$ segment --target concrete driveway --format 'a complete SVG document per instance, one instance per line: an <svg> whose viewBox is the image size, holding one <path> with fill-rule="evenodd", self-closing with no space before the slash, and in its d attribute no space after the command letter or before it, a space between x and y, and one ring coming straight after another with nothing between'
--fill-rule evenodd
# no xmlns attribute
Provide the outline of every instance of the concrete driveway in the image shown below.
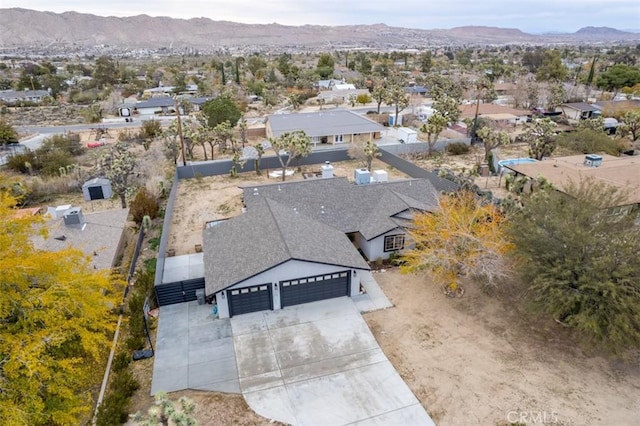
<svg viewBox="0 0 640 426"><path fill-rule="evenodd" d="M158 326L151 391L152 396L159 391L169 392L187 389L193 389L236 393L240 393L231 327L229 319L214 319L211 305L199 305L194 301L161 307Z"/></svg>
<svg viewBox="0 0 640 426"><path fill-rule="evenodd" d="M231 322L241 391L251 408L264 417L295 425L344 425L349 424L366 425L393 424L434 425L432 420L381 350L352 299L344 297L279 310L242 315L232 318Z"/></svg>

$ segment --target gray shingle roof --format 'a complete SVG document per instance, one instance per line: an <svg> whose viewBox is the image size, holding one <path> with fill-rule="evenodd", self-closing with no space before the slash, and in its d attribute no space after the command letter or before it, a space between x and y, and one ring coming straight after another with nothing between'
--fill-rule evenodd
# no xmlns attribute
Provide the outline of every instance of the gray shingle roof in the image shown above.
<svg viewBox="0 0 640 426"><path fill-rule="evenodd" d="M436 209L438 192L427 179L415 179L365 185L354 185L345 178L331 178L329 179L319 179L244 188L244 200L249 210L261 199L266 198L274 200L290 208L295 208L299 213L326 224L344 233L360 232L365 239L369 240L396 228L397 224L392 220L393 216L410 209L432 211Z"/></svg>
<svg viewBox="0 0 640 426"><path fill-rule="evenodd" d="M598 108L591 104L590 104L583 102L578 102L576 103L567 103L561 104L561 107L564 106L572 108L577 110L584 111L598 111Z"/></svg>
<svg viewBox="0 0 640 426"><path fill-rule="evenodd" d="M317 221L277 202L262 197L254 201L246 213L204 231L204 254L206 293L211 294L222 290L292 259L362 269L369 269L368 265L355 249L345 234L330 226Z"/></svg>
<svg viewBox="0 0 640 426"><path fill-rule="evenodd" d="M338 135L359 134L385 131L383 126L365 117L350 111L337 109L310 113L302 113L280 114L271 115L267 117L267 121L275 138L284 133L296 130L303 130L309 137L318 137L332 135Z"/></svg>

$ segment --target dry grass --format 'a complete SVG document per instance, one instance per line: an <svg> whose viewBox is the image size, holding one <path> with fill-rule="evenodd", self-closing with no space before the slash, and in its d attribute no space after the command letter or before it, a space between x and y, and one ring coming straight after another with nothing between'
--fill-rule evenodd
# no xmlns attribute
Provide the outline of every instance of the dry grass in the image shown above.
<svg viewBox="0 0 640 426"><path fill-rule="evenodd" d="M547 414L547 422L566 425L603 424L629 425L637 424L637 418L640 387L640 369L637 364L623 364L605 359L594 353L587 353L570 331L552 321L534 316L524 309L518 286L513 282L497 296L486 295L472 282L466 282L464 297L448 299L428 275L402 275L394 269L373 275L394 305L391 309L365 314L365 318L378 342L391 362L438 425L478 425L507 424L518 418L508 413Z"/></svg>

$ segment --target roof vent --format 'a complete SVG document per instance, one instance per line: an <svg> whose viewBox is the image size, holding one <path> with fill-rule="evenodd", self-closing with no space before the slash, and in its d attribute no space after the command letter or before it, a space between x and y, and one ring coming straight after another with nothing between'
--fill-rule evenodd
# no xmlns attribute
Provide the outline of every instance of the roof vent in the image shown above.
<svg viewBox="0 0 640 426"><path fill-rule="evenodd" d="M598 167L602 164L603 158L602 156L594 154L589 154L585 156L584 162L583 164L588 167Z"/></svg>

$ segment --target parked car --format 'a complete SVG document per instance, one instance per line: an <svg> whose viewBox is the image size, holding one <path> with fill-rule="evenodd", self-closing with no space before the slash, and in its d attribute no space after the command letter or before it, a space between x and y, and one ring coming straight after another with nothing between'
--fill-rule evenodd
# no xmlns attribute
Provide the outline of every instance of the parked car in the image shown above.
<svg viewBox="0 0 640 426"><path fill-rule="evenodd" d="M105 138L100 138L99 140L88 142L87 145L88 148L94 148L106 145L106 143L107 143Z"/></svg>

